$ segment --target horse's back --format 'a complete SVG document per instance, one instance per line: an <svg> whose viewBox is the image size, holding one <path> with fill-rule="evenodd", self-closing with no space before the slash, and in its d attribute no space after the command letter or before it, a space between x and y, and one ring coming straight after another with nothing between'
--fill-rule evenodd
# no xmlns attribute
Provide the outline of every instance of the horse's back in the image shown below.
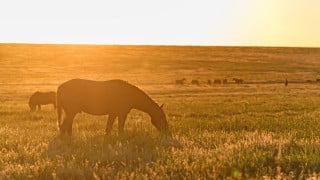
<svg viewBox="0 0 320 180"><path fill-rule="evenodd" d="M95 114L99 115L102 114L106 114L110 112L120 111L120 109L128 109L130 106L130 93L134 88L129 84L124 81L120 80L100 81L96 81L81 79L74 79L64 83L58 87L58 100L60 104L67 108L72 109L77 112L83 111L91 114Z"/></svg>
<svg viewBox="0 0 320 180"><path fill-rule="evenodd" d="M36 91L30 98L29 102L36 104L50 104L55 103L56 99L56 92L50 91L52 92L44 92Z"/></svg>
<svg viewBox="0 0 320 180"><path fill-rule="evenodd" d="M65 94L77 96L81 95L94 96L105 96L107 92L112 95L114 95L122 91L127 90L128 90L128 86L129 84L124 81L120 80L101 81L97 81L81 79L73 79L61 84L58 88L58 94Z"/></svg>

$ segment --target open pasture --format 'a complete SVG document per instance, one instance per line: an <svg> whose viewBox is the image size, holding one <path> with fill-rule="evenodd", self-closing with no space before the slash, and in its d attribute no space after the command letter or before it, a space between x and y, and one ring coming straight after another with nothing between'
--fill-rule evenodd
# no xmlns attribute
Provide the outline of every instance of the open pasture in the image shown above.
<svg viewBox="0 0 320 180"><path fill-rule="evenodd" d="M230 177L238 179L257 178L297 178L320 177L320 83L306 83L306 80L315 80L320 78L320 49L312 48L222 47L142 46L108 46L0 44L0 179L140 179L144 178L149 179L224 179ZM61 83L74 78L81 78L99 80L122 79L136 85L147 93L159 104L165 103L164 109L173 135L172 139L162 138L150 122L148 115L135 110L131 111L126 122L124 135L117 135L117 122L113 127L111 135L107 137L104 135L107 117L103 116L94 116L82 113L76 116L73 126L73 135L71 139L60 139L56 122L56 113L51 105L42 107L42 111L31 113L27 104L29 96L36 91L54 91ZM228 85L206 85L208 79L228 79ZM233 84L232 78L244 79L245 84ZM185 84L175 85L176 80L186 78ZM198 80L200 85L191 85L192 78ZM289 85L284 87L284 81L287 77Z"/></svg>

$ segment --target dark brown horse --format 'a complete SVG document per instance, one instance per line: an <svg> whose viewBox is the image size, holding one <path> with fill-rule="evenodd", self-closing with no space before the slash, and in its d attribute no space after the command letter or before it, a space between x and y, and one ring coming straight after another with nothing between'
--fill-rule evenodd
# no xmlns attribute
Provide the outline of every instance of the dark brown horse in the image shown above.
<svg viewBox="0 0 320 180"><path fill-rule="evenodd" d="M214 82L214 84L221 84L221 80L219 79L215 79Z"/></svg>
<svg viewBox="0 0 320 180"><path fill-rule="evenodd" d="M182 79L174 81L177 82L175 83L179 85L183 85L185 80L187 79L184 78Z"/></svg>
<svg viewBox="0 0 320 180"><path fill-rule="evenodd" d="M168 132L169 129L165 114L161 106L154 102L145 92L133 85L121 80L97 81L78 79L73 79L62 84L58 87L57 94L57 101L58 123L61 134L72 134L72 126L73 120L76 114L82 112L88 113L94 115L109 115L106 130L106 134L110 134L114 121L118 116L118 123L119 133L123 132L125 121L131 109L136 109L147 113L150 115L152 124L161 132ZM62 122L62 109L65 113L65 117Z"/></svg>
<svg viewBox="0 0 320 180"><path fill-rule="evenodd" d="M233 80L234 80L236 84L243 84L244 82L244 80L242 79L237 78L233 78Z"/></svg>
<svg viewBox="0 0 320 180"><path fill-rule="evenodd" d="M223 79L222 83L225 84L227 84L227 82L228 84L227 79Z"/></svg>
<svg viewBox="0 0 320 180"><path fill-rule="evenodd" d="M31 111L35 111L36 109L37 106L39 111L40 109L41 111L41 105L53 104L54 108L56 108L56 92L40 92L38 91L31 95L31 96L28 103Z"/></svg>
<svg viewBox="0 0 320 180"><path fill-rule="evenodd" d="M199 81L197 80L193 80L192 79L191 84L196 85L200 85Z"/></svg>

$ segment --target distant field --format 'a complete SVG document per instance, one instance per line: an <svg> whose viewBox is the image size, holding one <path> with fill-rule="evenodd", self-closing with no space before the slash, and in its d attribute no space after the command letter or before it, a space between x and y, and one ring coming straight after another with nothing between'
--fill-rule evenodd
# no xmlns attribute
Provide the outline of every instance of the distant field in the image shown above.
<svg viewBox="0 0 320 180"><path fill-rule="evenodd" d="M146 46L109 46L0 44L0 179L121 179L125 178L142 179L179 179L188 178L192 179L259 178L306 178L311 177L320 178L320 83L316 83L316 79L320 79L320 48L220 47ZM117 123L113 128L112 136L107 137L103 136L107 117L84 114L77 115L73 125L73 136L70 141L59 139L56 124L56 114L52 106L45 106L41 112L30 113L27 103L30 95L35 91L55 91L58 85L71 78L83 78L96 80L123 79L146 91L157 102L166 104L164 108L173 134L173 139L164 139L158 136L158 132L151 124L147 115L135 110L131 112L126 122L124 136L117 136ZM228 85L207 85L209 79L228 79ZM244 78L245 84L235 84L231 78ZM174 80L187 78L185 85L176 85ZM200 86L190 84L192 79L199 80ZM286 78L289 82L288 87L283 86Z"/></svg>

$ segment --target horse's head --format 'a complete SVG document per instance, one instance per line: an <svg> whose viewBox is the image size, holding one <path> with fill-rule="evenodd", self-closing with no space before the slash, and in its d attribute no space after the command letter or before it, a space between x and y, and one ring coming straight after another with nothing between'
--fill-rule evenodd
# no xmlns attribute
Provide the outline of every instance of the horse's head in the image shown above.
<svg viewBox="0 0 320 180"><path fill-rule="evenodd" d="M161 132L167 134L169 134L170 133L169 128L168 122L167 121L166 116L164 112L162 107L164 106L162 105L158 108L157 113L156 113L151 117L151 121L154 126Z"/></svg>
<svg viewBox="0 0 320 180"><path fill-rule="evenodd" d="M30 111L32 112L36 110L36 105L34 103L30 102L29 103Z"/></svg>

